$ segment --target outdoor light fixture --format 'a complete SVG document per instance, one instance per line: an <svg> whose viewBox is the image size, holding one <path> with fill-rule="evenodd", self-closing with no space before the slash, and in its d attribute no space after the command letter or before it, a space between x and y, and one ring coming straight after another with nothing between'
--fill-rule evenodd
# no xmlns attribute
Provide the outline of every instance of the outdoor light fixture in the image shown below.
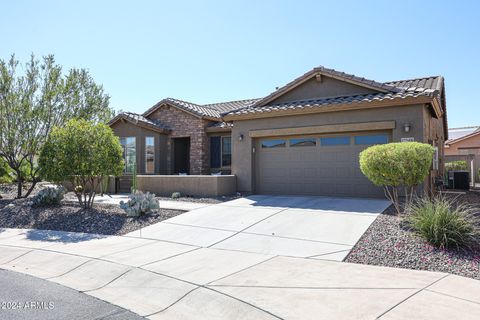
<svg viewBox="0 0 480 320"><path fill-rule="evenodd" d="M239 142L243 141L244 136L242 135L244 134L239 134L238 139L238 141L241 141Z"/></svg>
<svg viewBox="0 0 480 320"><path fill-rule="evenodd" d="M405 133L406 133L410 132L411 128L411 124L409 123L404 123L403 128Z"/></svg>

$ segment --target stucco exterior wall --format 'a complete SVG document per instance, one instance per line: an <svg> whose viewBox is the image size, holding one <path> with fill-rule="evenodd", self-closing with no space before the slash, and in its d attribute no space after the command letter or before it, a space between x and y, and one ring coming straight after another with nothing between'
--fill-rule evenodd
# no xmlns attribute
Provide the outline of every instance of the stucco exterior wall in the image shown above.
<svg viewBox="0 0 480 320"><path fill-rule="evenodd" d="M136 153L137 173L141 174L145 174L145 138L149 136L154 137L155 141L155 147L154 174L166 174L167 164L167 143L168 140L167 135L158 133L158 132L137 126L127 121L120 120L110 126L118 137L136 137Z"/></svg>
<svg viewBox="0 0 480 320"><path fill-rule="evenodd" d="M473 161L475 182L480 182L479 172L480 166L480 135L474 136L450 145L448 148L445 148L445 155L451 156L460 155L473 155L474 157Z"/></svg>
<svg viewBox="0 0 480 320"><path fill-rule="evenodd" d="M205 130L210 121L202 119L173 107L167 106L163 106L147 117L159 120L172 130L168 137L166 146L167 150L166 155L166 174L173 174L173 143L172 138L183 137L190 137L190 175L209 174L209 140Z"/></svg>
<svg viewBox="0 0 480 320"><path fill-rule="evenodd" d="M416 141L425 142L424 128L425 107L422 103L421 105L414 105L358 110L337 112L314 114L249 120L235 121L232 133L232 174L237 175L237 185L238 191L245 192L254 192L254 180L253 176L254 170L254 156L253 151L254 141L249 135L249 130L268 129L273 129L340 124L364 122L387 121L395 120L396 126L392 131L392 141L399 141L405 137L413 137ZM411 130L408 134L403 131L403 123L409 123L411 126ZM238 137L241 133L244 137L243 141L239 141Z"/></svg>
<svg viewBox="0 0 480 320"><path fill-rule="evenodd" d="M179 192L183 195L198 196L214 196L231 195L236 193L236 177L232 175L213 176L209 175L191 175L187 176L169 175L137 175L137 188L142 191L147 191L152 192L158 195L169 196L174 192Z"/></svg>
<svg viewBox="0 0 480 320"><path fill-rule="evenodd" d="M320 81L318 81L314 78L311 79L279 97L271 102L270 104L309 99L355 95L366 94L378 92L370 89L334 79L326 76L322 76Z"/></svg>

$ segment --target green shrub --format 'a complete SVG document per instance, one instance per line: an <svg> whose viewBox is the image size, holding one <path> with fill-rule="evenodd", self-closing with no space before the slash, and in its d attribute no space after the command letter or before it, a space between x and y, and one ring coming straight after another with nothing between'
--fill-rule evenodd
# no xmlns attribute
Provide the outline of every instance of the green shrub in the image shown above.
<svg viewBox="0 0 480 320"><path fill-rule="evenodd" d="M403 186L407 202L408 203L414 192L415 187L422 183L428 175L433 159L434 149L431 145L415 142L403 142L401 143L393 143L371 146L360 153L360 168L363 174L372 182L378 186L383 186L387 197L391 200L398 212L401 212L398 197L398 189Z"/></svg>
<svg viewBox="0 0 480 320"><path fill-rule="evenodd" d="M468 166L466 161L454 161L446 163L445 164L445 171L449 171L464 170L468 170Z"/></svg>
<svg viewBox="0 0 480 320"><path fill-rule="evenodd" d="M120 207L126 212L128 216L138 216L150 213L154 210L159 208L159 203L154 194L148 192L144 193L138 190L137 192L129 196L129 200L126 203L122 201L120 203Z"/></svg>
<svg viewBox="0 0 480 320"><path fill-rule="evenodd" d="M172 199L176 199L181 198L181 193L179 192L173 192L171 196Z"/></svg>
<svg viewBox="0 0 480 320"><path fill-rule="evenodd" d="M6 162L1 158L0 159L0 183L12 183L13 181L13 175L10 168L8 166Z"/></svg>
<svg viewBox="0 0 480 320"><path fill-rule="evenodd" d="M57 187L48 187L38 192L32 199L32 206L39 206L56 205L60 204L61 200L63 199L66 192L65 188L61 186Z"/></svg>
<svg viewBox="0 0 480 320"><path fill-rule="evenodd" d="M118 176L123 172L123 163L122 148L118 138L108 126L103 124L94 124L85 120L71 120L64 126L53 129L41 151L39 162L42 177L52 182L61 183L67 180L73 184L75 193L81 205L88 209L94 204L95 192L104 178L111 175Z"/></svg>
<svg viewBox="0 0 480 320"><path fill-rule="evenodd" d="M413 230L428 242L434 246L441 248L448 248L457 247L455 248L467 247L477 242L480 235L479 230L479 219L475 214L475 210L470 206L461 204L456 206L452 201L440 196L436 196L431 199L423 198L419 199L411 203L407 209L408 213L406 220Z"/></svg>

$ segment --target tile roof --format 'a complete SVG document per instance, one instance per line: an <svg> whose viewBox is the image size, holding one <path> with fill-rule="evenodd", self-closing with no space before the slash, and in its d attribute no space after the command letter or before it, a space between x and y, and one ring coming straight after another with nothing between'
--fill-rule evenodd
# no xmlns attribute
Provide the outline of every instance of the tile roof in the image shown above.
<svg viewBox="0 0 480 320"><path fill-rule="evenodd" d="M432 97L437 95L443 88L443 77L437 76L386 82L383 83L320 66L313 69L284 86L266 97L258 99L249 99L207 104L198 104L182 100L171 98L165 98L146 111L142 116L147 117L156 110L163 104L168 104L190 113L196 116L209 118L212 120L221 120L224 115L237 115L258 113L289 109L311 108L330 105L377 102L410 98L425 97ZM338 97L298 101L276 104L270 104L268 103L278 96L318 74L325 75L378 90L380 92L371 94Z"/></svg>
<svg viewBox="0 0 480 320"><path fill-rule="evenodd" d="M358 103L363 103L399 100L408 98L427 97L433 96L435 92L434 90L425 90L421 92L409 91L394 93L391 92L387 93L380 93L330 98L305 100L288 102L257 107L245 108L228 113L228 115L237 115L257 113L264 113L276 111L299 109L315 108L333 105L351 104Z"/></svg>
<svg viewBox="0 0 480 320"><path fill-rule="evenodd" d="M473 134L475 133L479 133L480 135L480 126L471 126L469 127L451 128L448 130L449 140L446 141L446 144L450 144L457 140Z"/></svg>
<svg viewBox="0 0 480 320"><path fill-rule="evenodd" d="M261 113L291 109L311 108L330 105L376 102L409 98L426 97L432 97L439 93L443 86L443 77L436 76L380 83L353 75L322 67L318 67L298 78L277 91L280 91L284 88L290 87L297 82L305 80L306 77L312 77L317 72L328 75L338 77L372 87L376 87L384 91L379 93L318 99L305 100L276 104L271 104L261 105L262 101L268 101L267 97L258 101L252 106L222 114L225 115L236 115ZM278 92L274 92L271 96Z"/></svg>
<svg viewBox="0 0 480 320"><path fill-rule="evenodd" d="M142 115L130 112L121 112L111 120L108 124L109 125L110 125L116 122L121 119L122 119L126 120L135 124L141 124L145 126L153 129L157 131L162 131L162 132L170 130L167 127L160 123L160 121L154 119L150 119L146 118Z"/></svg>
<svg viewBox="0 0 480 320"><path fill-rule="evenodd" d="M154 112L157 108L164 104L169 104L200 117L221 118L221 114L232 111L249 106L253 103L259 99L252 99L231 101L201 105L186 101L173 98L165 98L146 111L143 115L147 116Z"/></svg>
<svg viewBox="0 0 480 320"><path fill-rule="evenodd" d="M414 79L402 80L388 82L384 83L406 91L412 91L410 90L419 91L430 89L435 90L440 90L442 86L442 82L443 78L440 76L433 76L427 77Z"/></svg>

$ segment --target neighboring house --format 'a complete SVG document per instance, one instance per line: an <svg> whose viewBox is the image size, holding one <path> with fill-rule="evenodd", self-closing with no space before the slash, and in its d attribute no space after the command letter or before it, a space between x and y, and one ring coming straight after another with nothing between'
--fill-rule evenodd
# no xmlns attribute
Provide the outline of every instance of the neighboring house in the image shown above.
<svg viewBox="0 0 480 320"><path fill-rule="evenodd" d="M141 115L130 113L121 113L110 122L110 126L121 139L125 152L126 174L131 173L136 162L138 174L168 175L183 173L194 175L215 173L232 174L237 178L237 191L253 193L314 195L359 196L383 196L382 189L373 185L364 177L359 168L358 158L361 151L370 145L398 141L417 141L431 144L438 149L428 184L443 169L443 147L447 132L444 80L440 76L381 83L319 66L263 98L202 105L169 98L162 100Z"/></svg>
<svg viewBox="0 0 480 320"><path fill-rule="evenodd" d="M480 168L480 126L469 127L453 128L449 129L449 139L445 143L445 154L447 161L460 160L465 159L470 167L469 169L472 173L475 182L480 182L480 178L478 173Z"/></svg>

